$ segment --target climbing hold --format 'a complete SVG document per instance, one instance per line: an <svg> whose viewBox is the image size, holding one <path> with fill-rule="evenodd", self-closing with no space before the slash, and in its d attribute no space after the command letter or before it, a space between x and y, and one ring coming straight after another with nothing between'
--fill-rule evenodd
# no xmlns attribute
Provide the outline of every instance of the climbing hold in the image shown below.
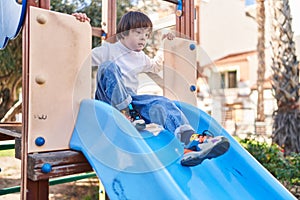
<svg viewBox="0 0 300 200"><path fill-rule="evenodd" d="M196 86L195 85L191 85L190 87L190 91L192 91L192 92L196 91Z"/></svg>
<svg viewBox="0 0 300 200"><path fill-rule="evenodd" d="M42 137L37 137L35 141L35 143L37 146L41 146L45 144L45 139Z"/></svg>
<svg viewBox="0 0 300 200"><path fill-rule="evenodd" d="M44 84L46 81L44 77L39 75L35 77L35 82L40 85Z"/></svg>
<svg viewBox="0 0 300 200"><path fill-rule="evenodd" d="M47 163L43 164L43 165L41 169L42 172L47 174L48 173L52 171L52 165L48 163Z"/></svg>
<svg viewBox="0 0 300 200"><path fill-rule="evenodd" d="M189 48L191 49L189 50L195 50L196 46L195 44L190 44Z"/></svg>
<svg viewBox="0 0 300 200"><path fill-rule="evenodd" d="M39 14L36 19L38 23L43 24L47 23L47 17L45 15L41 14Z"/></svg>

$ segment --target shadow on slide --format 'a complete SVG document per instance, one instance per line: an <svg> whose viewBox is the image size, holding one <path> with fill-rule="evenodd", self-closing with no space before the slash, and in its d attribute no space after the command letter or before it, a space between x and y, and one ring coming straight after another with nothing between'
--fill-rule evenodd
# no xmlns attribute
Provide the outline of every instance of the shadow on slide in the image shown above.
<svg viewBox="0 0 300 200"><path fill-rule="evenodd" d="M273 199L297 199L287 190L237 142L210 116L197 108L185 103L175 102L186 115L193 127L200 132L207 129L217 135L225 135L230 141L231 145L229 151L217 158L203 161L201 165L193 167L184 167L180 165L180 159L183 153L183 146L170 132L163 130L158 134L153 134L150 129L138 132L121 113L106 103L93 100L82 100L77 120L70 143L71 148L82 152L90 163L104 186L110 199L129 199L133 200L138 199L173 200L186 199L190 200L197 199L256 199Z"/></svg>

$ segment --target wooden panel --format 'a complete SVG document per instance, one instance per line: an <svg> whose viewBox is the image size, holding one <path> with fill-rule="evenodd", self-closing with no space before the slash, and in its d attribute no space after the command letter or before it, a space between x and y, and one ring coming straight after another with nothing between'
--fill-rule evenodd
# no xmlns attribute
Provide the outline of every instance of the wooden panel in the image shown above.
<svg viewBox="0 0 300 200"><path fill-rule="evenodd" d="M176 38L173 40L166 40L164 44L164 96L174 100L177 100L189 103L193 105L197 105L196 91L191 91L190 88L192 86L196 86L196 46L195 42L193 41L180 38ZM190 46L191 44L195 49L191 49Z"/></svg>
<svg viewBox="0 0 300 200"><path fill-rule="evenodd" d="M30 34L29 38L30 42L29 52L29 92L28 115L28 152L38 152L63 149L68 149L69 142L77 115L80 102L82 99L91 97L91 66L90 62L91 42L91 28L89 22L83 23L78 21L73 16L33 7L30 7ZM39 147L35 145L35 139L42 136L45 140L45 144Z"/></svg>

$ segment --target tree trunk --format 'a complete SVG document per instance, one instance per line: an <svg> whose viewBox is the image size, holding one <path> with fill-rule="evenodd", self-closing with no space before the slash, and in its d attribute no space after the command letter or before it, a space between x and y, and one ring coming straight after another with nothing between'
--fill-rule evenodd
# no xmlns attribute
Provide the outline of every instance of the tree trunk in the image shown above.
<svg viewBox="0 0 300 200"><path fill-rule="evenodd" d="M257 45L258 59L257 80L257 90L258 94L257 105L257 119L255 119L259 122L264 122L265 120L264 107L264 91L265 71L265 11L264 0L256 0L257 4L256 14L256 18L258 26L258 41Z"/></svg>
<svg viewBox="0 0 300 200"><path fill-rule="evenodd" d="M295 44L293 40L293 33L291 25L292 18L290 13L289 0L272 0L271 2L273 19L272 24L272 41L271 41L273 53L272 64L273 73L272 82L272 86L274 91L274 95L277 101L278 110L274 112L273 118L274 122L273 127L273 141L284 148L285 155L288 155L292 152L300 153L300 122L299 97L300 93L299 76L299 63L297 60L295 48Z"/></svg>

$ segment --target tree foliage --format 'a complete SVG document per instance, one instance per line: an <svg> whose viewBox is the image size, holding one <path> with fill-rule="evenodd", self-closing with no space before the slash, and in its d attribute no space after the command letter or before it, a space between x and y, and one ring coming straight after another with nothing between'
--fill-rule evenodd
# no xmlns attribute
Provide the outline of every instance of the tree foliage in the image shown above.
<svg viewBox="0 0 300 200"><path fill-rule="evenodd" d="M19 89L22 84L22 41L20 34L15 40L9 42L7 46L4 50L0 51L0 119L2 118L14 103L18 100L19 94Z"/></svg>
<svg viewBox="0 0 300 200"><path fill-rule="evenodd" d="M87 6L87 2L86 4L85 0L51 0L50 5L50 10L52 10L58 12L70 14L74 13L79 8Z"/></svg>

